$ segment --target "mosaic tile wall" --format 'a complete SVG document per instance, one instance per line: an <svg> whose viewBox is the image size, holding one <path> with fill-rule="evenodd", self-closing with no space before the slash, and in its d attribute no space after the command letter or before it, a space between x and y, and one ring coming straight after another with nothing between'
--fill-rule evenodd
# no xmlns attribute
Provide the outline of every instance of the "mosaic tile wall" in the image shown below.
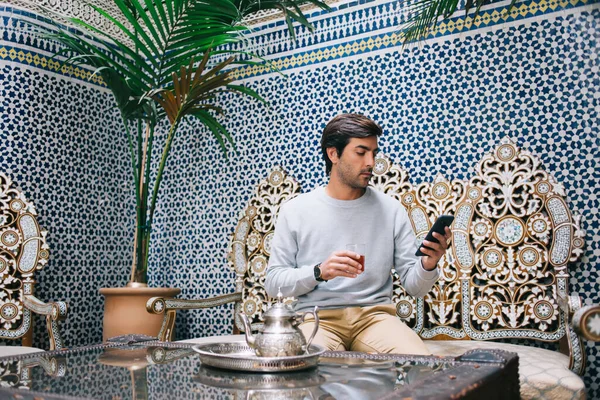
<svg viewBox="0 0 600 400"><path fill-rule="evenodd" d="M232 292L234 275L227 269L225 258L230 234L255 185L273 165L282 164L307 190L326 181L318 147L319 135L327 121L340 112L361 112L379 121L386 129L381 149L410 171L414 183L431 180L440 172L450 179L468 179L476 162L506 134L540 157L547 170L565 184L571 206L583 214L588 246L583 261L572 268L571 291L581 293L585 303L599 302L600 220L599 216L600 170L596 165L600 148L599 127L600 97L598 5L596 0L579 2L525 1L510 15L488 8L479 22L469 27L461 16L440 27L429 41L419 47L400 48L394 25L400 18L394 2L344 2L342 9L312 15L317 29L314 36L304 35L298 45L289 45L281 23L269 23L254 34L254 46L270 57L287 75L287 80L256 67L239 71L240 78L264 95L272 105L268 110L256 102L224 99L230 116L227 124L237 141L239 153L224 161L217 144L206 132L187 126L175 141L158 211L151 257L153 286L179 286L184 298L199 298ZM99 319L101 303L96 289L112 282L124 282L122 254L129 224L127 210L114 203L128 201L126 158L120 158L122 146L115 140L114 115L107 119L90 123L95 141L72 149L72 161L64 141L52 143L54 158L46 155L43 172L22 174L22 186L37 203L45 227L52 231L78 226L80 251L76 262L59 241L50 242L54 250L49 268L88 272L56 282L46 273L39 291L42 298L76 292L84 301L79 312L72 308L65 339L70 345L100 338L99 325L83 326L81 314ZM5 87L41 85L37 73L56 84L36 90L84 91L87 95L65 101L56 96L45 102L44 115L54 115L52 104L85 104L96 90L85 84L85 74L70 73L79 79L65 82L59 74L40 73L38 68L53 70L53 65L41 66L26 58L7 64L10 57L0 51ZM226 333L231 329L231 306L216 310L180 313L177 321L178 339ZM60 191L76 177L63 177L69 159L88 181L92 196L107 196L114 201L102 215L92 217L79 207L63 205L73 199ZM591 398L600 397L600 346L587 343L588 369L585 378ZM23 122L35 132L15 137L13 147L25 146L28 140L49 134L30 119ZM33 148L18 160L9 161L9 173L40 157ZM88 118L74 112L63 120L78 121L76 129L60 132L67 137L83 130ZM90 218L100 218L102 243L84 230ZM91 258L108 257L114 261L106 272L89 267ZM108 108L110 96L96 96L86 107L99 111ZM3 95L2 123L19 112ZM79 157L95 157L103 167L91 172L88 163ZM3 37L2 46L18 47L19 38ZM54 217L57 212L66 209L68 217ZM122 187L109 184L123 177ZM3 169L8 162L6 155L0 161ZM29 73L20 84L12 82Z"/></svg>
<svg viewBox="0 0 600 400"><path fill-rule="evenodd" d="M97 291L101 287L120 285L127 280L133 217L132 210L124 206L132 195L125 139L118 134L119 116L112 110L114 101L111 94L95 85L26 65L26 60L11 52L21 44L24 49L37 51L39 61L53 44L29 41L27 35L19 35L9 18L13 14L0 5L1 24L0 59L0 169L9 175L35 205L38 212L40 225L49 231L50 262L37 276L36 294L42 301L67 300L70 309L67 322L62 325L64 338L68 347L100 342L102 338L103 299ZM35 316L34 345L48 349L48 336L43 318ZM19 344L12 342L1 342L1 344Z"/></svg>
<svg viewBox="0 0 600 400"><path fill-rule="evenodd" d="M38 283L36 293L42 301L67 300L70 309L67 323L62 324L64 337L68 347L101 341L103 301L97 289L126 281L129 262L127 257L133 221L131 210L122 206L130 196L129 173L125 150L125 140L115 135L118 116L111 113L112 96L93 87L88 87L53 74L0 62L0 169L12 178L37 208L40 225L49 231L50 262L36 277ZM48 348L48 336L44 318L34 318L36 346Z"/></svg>

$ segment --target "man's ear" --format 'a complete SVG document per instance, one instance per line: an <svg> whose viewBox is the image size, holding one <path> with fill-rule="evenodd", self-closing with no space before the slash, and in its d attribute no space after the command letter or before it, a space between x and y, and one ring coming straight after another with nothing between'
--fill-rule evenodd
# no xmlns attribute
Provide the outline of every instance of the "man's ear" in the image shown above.
<svg viewBox="0 0 600 400"><path fill-rule="evenodd" d="M334 147L330 147L326 149L327 154L329 158L333 164L337 163L339 161L339 157L337 151L338 150Z"/></svg>

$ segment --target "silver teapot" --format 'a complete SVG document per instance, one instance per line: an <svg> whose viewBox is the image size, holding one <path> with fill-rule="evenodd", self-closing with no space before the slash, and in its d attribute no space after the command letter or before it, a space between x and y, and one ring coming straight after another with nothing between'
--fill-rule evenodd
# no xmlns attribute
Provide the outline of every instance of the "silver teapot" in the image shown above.
<svg viewBox="0 0 600 400"><path fill-rule="evenodd" d="M268 357L296 356L307 353L310 345L319 327L318 308L316 305L313 311L309 311L305 313L296 313L290 306L283 303L283 297L280 290L277 296L277 301L264 315L264 325L260 333L252 336L250 324L244 312L241 312L240 315L245 327L245 334L247 343L255 352L257 356ZM302 331L298 327L309 313L314 316L315 327L307 343Z"/></svg>

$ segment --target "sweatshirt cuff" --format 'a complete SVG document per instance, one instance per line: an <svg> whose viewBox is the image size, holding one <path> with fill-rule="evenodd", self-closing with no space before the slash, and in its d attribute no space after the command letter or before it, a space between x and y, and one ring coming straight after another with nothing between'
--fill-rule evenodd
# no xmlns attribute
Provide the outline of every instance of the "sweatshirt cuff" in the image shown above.
<svg viewBox="0 0 600 400"><path fill-rule="evenodd" d="M305 265L300 268L300 281L302 285L311 290L318 285L319 282L315 279L314 274L314 265Z"/></svg>
<svg viewBox="0 0 600 400"><path fill-rule="evenodd" d="M429 281L433 280L437 280L439 276L439 269L437 266L432 270L426 270L423 265L422 260L420 257L419 262L419 267L417 268L418 274L422 279Z"/></svg>

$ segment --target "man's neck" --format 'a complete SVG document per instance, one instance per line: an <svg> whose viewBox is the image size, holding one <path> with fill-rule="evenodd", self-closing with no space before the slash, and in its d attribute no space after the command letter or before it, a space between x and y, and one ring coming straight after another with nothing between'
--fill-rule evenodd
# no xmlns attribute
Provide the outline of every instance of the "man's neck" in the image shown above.
<svg viewBox="0 0 600 400"><path fill-rule="evenodd" d="M365 193L366 189L358 188L353 188L340 182L332 177L327 185L325 189L327 195L332 198L339 200L354 200L360 198Z"/></svg>

